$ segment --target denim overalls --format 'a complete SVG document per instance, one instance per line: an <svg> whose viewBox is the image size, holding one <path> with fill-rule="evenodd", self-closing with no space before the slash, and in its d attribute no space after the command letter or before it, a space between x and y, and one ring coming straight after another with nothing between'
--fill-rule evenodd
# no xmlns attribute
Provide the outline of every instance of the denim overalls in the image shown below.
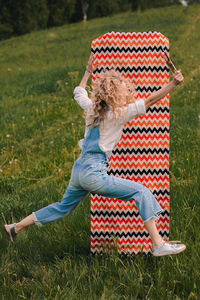
<svg viewBox="0 0 200 300"><path fill-rule="evenodd" d="M72 170L70 182L62 199L61 202L57 202L49 205L33 213L35 218L35 223L39 225L43 225L56 220L65 216L77 207L89 192L92 193L111 198L117 198L125 201L135 199L138 210L143 221L144 222L153 217L157 218L162 209L150 191L142 185L129 180L107 175L108 159L105 153L101 151L98 144L100 136L99 129L99 125L93 128L91 124L86 137L84 140L81 156L76 160Z"/></svg>

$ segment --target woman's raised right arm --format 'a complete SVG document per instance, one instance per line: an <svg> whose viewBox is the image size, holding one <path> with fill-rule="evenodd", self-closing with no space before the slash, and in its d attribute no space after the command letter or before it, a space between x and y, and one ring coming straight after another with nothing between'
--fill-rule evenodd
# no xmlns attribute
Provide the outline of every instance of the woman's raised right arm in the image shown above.
<svg viewBox="0 0 200 300"><path fill-rule="evenodd" d="M74 98L77 102L84 110L88 110L92 104L92 103L91 99L89 99L87 91L85 89L87 82L91 74L96 68L96 67L94 64L94 57L92 53L89 58L87 66L85 72L81 81L78 87L75 88L74 93Z"/></svg>
<svg viewBox="0 0 200 300"><path fill-rule="evenodd" d="M91 99L89 99L87 91L85 90L86 89L80 86L77 86L74 90L74 98L75 100L79 105L82 109L87 110L91 107L92 103Z"/></svg>
<svg viewBox="0 0 200 300"><path fill-rule="evenodd" d="M173 80L159 90L151 94L148 98L143 101L145 101L145 105L146 109L153 105L160 100L165 96L173 89L179 84L184 81L184 78L180 70L176 70L173 74Z"/></svg>

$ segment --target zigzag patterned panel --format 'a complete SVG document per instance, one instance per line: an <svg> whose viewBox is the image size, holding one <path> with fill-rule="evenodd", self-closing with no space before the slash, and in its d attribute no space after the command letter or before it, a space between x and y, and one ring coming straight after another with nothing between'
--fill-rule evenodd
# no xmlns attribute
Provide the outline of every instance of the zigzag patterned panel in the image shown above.
<svg viewBox="0 0 200 300"><path fill-rule="evenodd" d="M169 97L168 95L154 106L150 107L145 115L138 117L124 125L123 133L119 142L114 149L110 158L108 174L132 180L139 183L143 184L151 190L163 209L163 211L157 223L157 228L164 239L168 239L169 233L169 209L170 205L169 192ZM104 69L114 68L120 72L122 76L129 78L136 88L138 98L147 98L152 92L157 90L165 84L169 82L169 70L163 58L163 50L169 52L169 43L167 38L158 32L145 32L131 33L111 32L99 37L92 42L92 51L96 58L99 65L98 69L92 74L92 85ZM94 254L102 253L116 246L119 253L132 254L136 254L142 251L145 253L151 252L151 241L138 212L136 205L134 200L128 201L124 201L92 195L91 198L91 252Z"/></svg>

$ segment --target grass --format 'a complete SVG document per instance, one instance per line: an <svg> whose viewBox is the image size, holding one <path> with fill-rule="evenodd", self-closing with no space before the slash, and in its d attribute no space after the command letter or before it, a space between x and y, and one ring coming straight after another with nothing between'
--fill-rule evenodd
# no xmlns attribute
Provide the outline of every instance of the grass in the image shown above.
<svg viewBox="0 0 200 300"><path fill-rule="evenodd" d="M90 253L90 207L89 198L68 217L40 229L34 226L22 232L14 246L9 244L3 229L0 231L0 296L1 300L20 299L95 299L105 300L160 299L200 299L200 274L199 270L200 254L199 216L200 182L199 154L200 142L200 118L199 87L200 73L199 60L200 44L199 40L200 20L200 5L185 7L178 6L160 9L153 9L143 12L127 13L101 19L92 20L86 23L79 23L37 32L0 42L0 112L1 116L0 127L0 209L2 216L0 224L2 229L5 218L7 222L19 220L31 212L49 203L59 201L66 189L73 163L80 153L77 143L84 133L84 123L81 110L73 100L73 89L79 82L89 55L91 41L100 35L109 31L160 31L170 39L171 55L185 76L185 84L171 93L171 108L170 131L171 136L170 153L171 205L170 234L172 239L181 239L187 244L187 250L180 255L160 258L142 255L124 258L119 256L114 252L111 256L93 257Z"/></svg>

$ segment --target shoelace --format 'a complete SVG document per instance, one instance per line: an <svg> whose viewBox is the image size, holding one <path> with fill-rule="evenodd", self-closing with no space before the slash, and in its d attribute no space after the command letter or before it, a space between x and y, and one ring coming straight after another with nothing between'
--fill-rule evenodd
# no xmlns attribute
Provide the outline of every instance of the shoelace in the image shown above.
<svg viewBox="0 0 200 300"><path fill-rule="evenodd" d="M174 244L181 243L181 241L166 241L166 243L170 244Z"/></svg>
<svg viewBox="0 0 200 300"><path fill-rule="evenodd" d="M177 244L180 244L182 242L180 241L168 241L170 242L167 241L165 242L164 242L163 246L166 244L170 245L172 248L176 248Z"/></svg>
<svg viewBox="0 0 200 300"><path fill-rule="evenodd" d="M180 244L182 242L180 241L163 241L163 244L160 246L154 247L154 249L162 247L166 244L168 244L174 247L172 248L175 248L176 244Z"/></svg>

